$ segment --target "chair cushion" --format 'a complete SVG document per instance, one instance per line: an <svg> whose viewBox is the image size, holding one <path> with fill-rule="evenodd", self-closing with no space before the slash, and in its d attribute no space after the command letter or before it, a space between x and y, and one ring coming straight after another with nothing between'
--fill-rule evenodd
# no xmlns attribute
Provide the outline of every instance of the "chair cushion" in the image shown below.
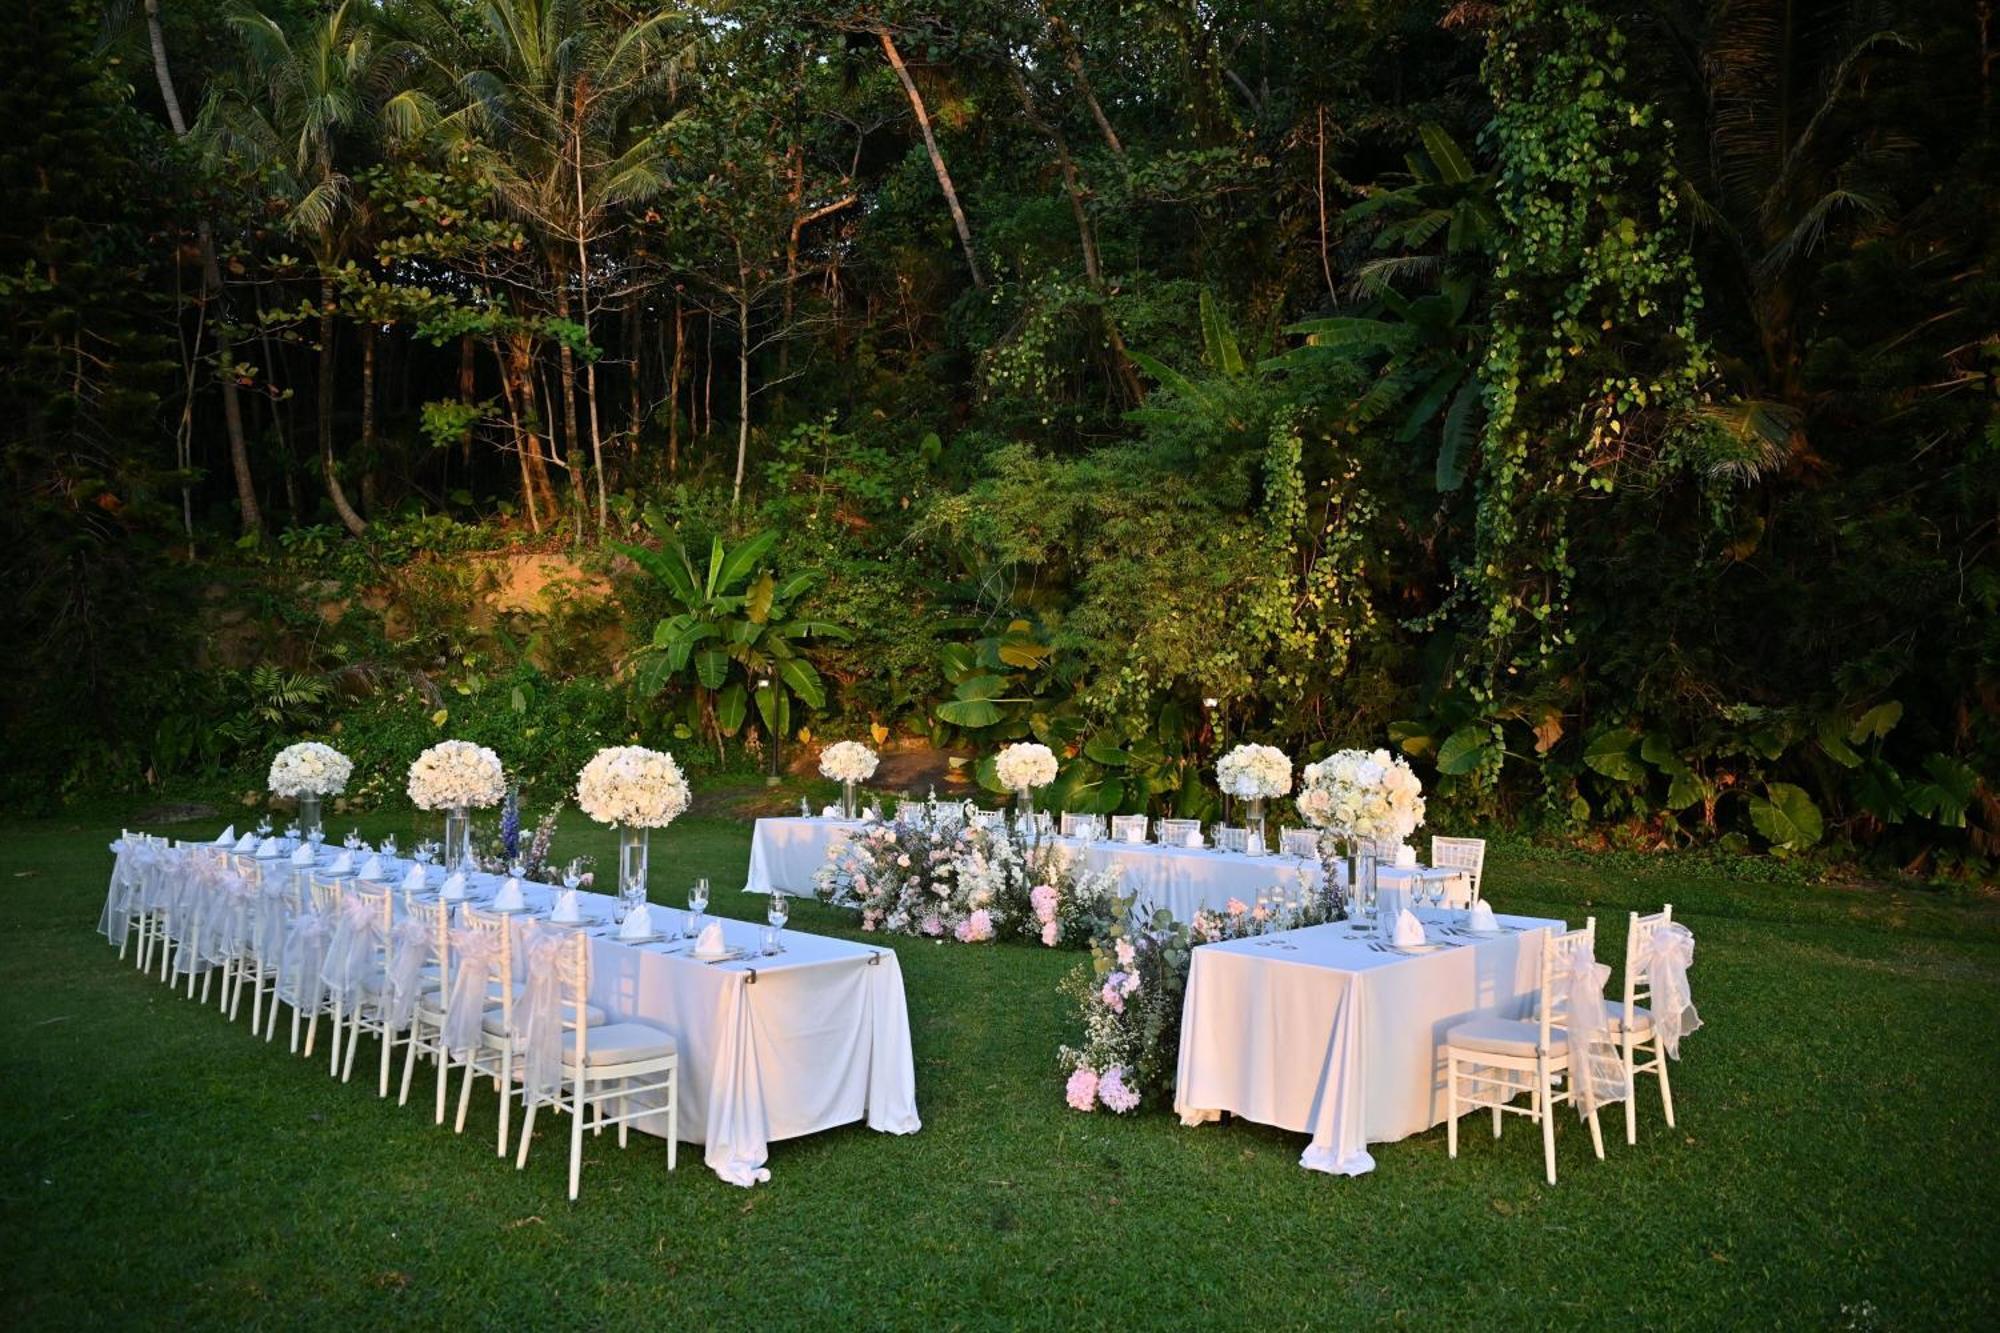
<svg viewBox="0 0 2000 1333"><path fill-rule="evenodd" d="M493 1035L505 1035L504 1020L504 1010L500 1007L496 1006L485 1010L483 1025L484 1030ZM607 1014L600 1006L586 1003L585 1020L590 1027L595 1028L606 1023ZM516 1015L517 1021L519 1017L518 992L517 992ZM565 1013L566 1020L568 1015L566 1006Z"/></svg>
<svg viewBox="0 0 2000 1333"><path fill-rule="evenodd" d="M677 1050L673 1036L665 1031L643 1024L623 1022L590 1027L585 1061L590 1067L642 1062L674 1056ZM566 1032L563 1059L566 1064L573 1064L575 1057L575 1032Z"/></svg>
<svg viewBox="0 0 2000 1333"><path fill-rule="evenodd" d="M1626 1026L1626 1008L1624 1002L1615 1000L1605 1002L1613 1035L1622 1035ZM1652 1015L1646 1007L1634 1005L1632 1011L1632 1031L1637 1035L1650 1032L1653 1026Z"/></svg>
<svg viewBox="0 0 2000 1333"><path fill-rule="evenodd" d="M1513 1020L1489 1016L1476 1018L1455 1026L1447 1033L1447 1045L1455 1049L1480 1051L1503 1055L1532 1058L1536 1053L1540 1032L1538 1022L1533 1020ZM1559 1055L1566 1052L1567 1036L1561 1029L1551 1029L1549 1055Z"/></svg>

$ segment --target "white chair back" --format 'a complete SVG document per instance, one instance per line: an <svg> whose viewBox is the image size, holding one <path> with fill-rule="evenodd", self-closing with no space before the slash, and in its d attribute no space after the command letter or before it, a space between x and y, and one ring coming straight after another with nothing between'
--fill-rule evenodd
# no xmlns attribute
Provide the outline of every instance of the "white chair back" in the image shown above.
<svg viewBox="0 0 2000 1333"><path fill-rule="evenodd" d="M461 926L480 935L491 942L491 967L486 980L490 990L497 987L499 1004L502 1011L502 1031L513 1032L514 1003L512 934L509 915L482 911L468 903L460 906L459 913ZM467 984L462 979L454 979L454 985ZM577 932L577 939L584 939L582 932Z"/></svg>
<svg viewBox="0 0 2000 1333"><path fill-rule="evenodd" d="M1280 855L1313 858L1318 856L1317 831L1312 829L1283 828L1280 832Z"/></svg>
<svg viewBox="0 0 2000 1333"><path fill-rule="evenodd" d="M1060 828L1061 836L1068 838L1103 838L1105 825L1103 817L1095 814L1081 814L1065 812L1061 816Z"/></svg>
<svg viewBox="0 0 2000 1333"><path fill-rule="evenodd" d="M1248 834L1246 829L1219 823L1213 827L1212 834L1215 847L1220 850L1240 853L1246 851L1248 846Z"/></svg>
<svg viewBox="0 0 2000 1333"><path fill-rule="evenodd" d="M1482 838L1458 838L1437 836L1432 838L1431 863L1433 867L1458 869L1464 871L1469 880L1469 901L1475 903L1481 899L1483 862L1486 849L1486 840Z"/></svg>
<svg viewBox="0 0 2000 1333"><path fill-rule="evenodd" d="M1569 1004L1569 977L1576 966L1594 959L1595 917L1588 917L1582 930L1546 934L1541 967L1538 1007L1539 1026L1538 1049L1545 1052L1552 1051L1552 1030L1567 1027Z"/></svg>
<svg viewBox="0 0 2000 1333"><path fill-rule="evenodd" d="M1647 964L1651 954L1653 935L1672 921L1672 904L1666 904L1660 912L1643 916L1635 911L1629 915L1623 986L1624 1015L1628 1018L1637 1011L1635 1007L1652 1000L1651 971Z"/></svg>
<svg viewBox="0 0 2000 1333"><path fill-rule="evenodd" d="M1189 834L1199 834L1201 829L1201 821L1196 819L1163 818L1158 821L1159 839L1162 845L1179 846L1185 845Z"/></svg>
<svg viewBox="0 0 2000 1333"><path fill-rule="evenodd" d="M1149 823L1148 817L1142 814L1136 815L1117 815L1110 817L1111 839L1117 842L1144 841Z"/></svg>
<svg viewBox="0 0 2000 1333"><path fill-rule="evenodd" d="M972 821L974 826L981 829L990 830L1004 826L1006 812L998 810L977 809L973 812Z"/></svg>

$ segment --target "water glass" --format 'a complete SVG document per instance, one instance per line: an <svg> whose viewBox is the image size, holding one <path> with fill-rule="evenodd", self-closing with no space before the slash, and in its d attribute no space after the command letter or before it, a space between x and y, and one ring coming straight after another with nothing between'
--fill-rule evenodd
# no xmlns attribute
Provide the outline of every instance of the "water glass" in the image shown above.
<svg viewBox="0 0 2000 1333"><path fill-rule="evenodd" d="M704 877L697 879L689 891L688 904L697 923L709 902L709 881Z"/></svg>
<svg viewBox="0 0 2000 1333"><path fill-rule="evenodd" d="M562 882L566 890L576 890L582 882L582 871L581 858L574 858L565 866L562 876Z"/></svg>

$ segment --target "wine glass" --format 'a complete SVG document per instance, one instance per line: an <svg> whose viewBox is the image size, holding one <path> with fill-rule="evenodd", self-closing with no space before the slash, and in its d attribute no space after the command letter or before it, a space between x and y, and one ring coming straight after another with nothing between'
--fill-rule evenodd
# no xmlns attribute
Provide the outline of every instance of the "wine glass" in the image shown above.
<svg viewBox="0 0 2000 1333"><path fill-rule="evenodd" d="M351 852L359 850L362 845L362 839L357 829L350 829L344 839L344 847Z"/></svg>
<svg viewBox="0 0 2000 1333"><path fill-rule="evenodd" d="M323 826L313 828L307 836L308 839L316 848L323 844L326 835Z"/></svg>
<svg viewBox="0 0 2000 1333"><path fill-rule="evenodd" d="M562 882L565 889L573 891L581 885L583 876L581 858L573 858L564 868L562 875Z"/></svg>
<svg viewBox="0 0 2000 1333"><path fill-rule="evenodd" d="M397 843L393 834L388 834L381 840L380 850L383 855L392 859L396 858L398 853Z"/></svg>
<svg viewBox="0 0 2000 1333"><path fill-rule="evenodd" d="M789 912L789 897L783 893L774 891L770 896L767 912L768 925L763 952L768 955L779 951L779 935L788 920Z"/></svg>
<svg viewBox="0 0 2000 1333"><path fill-rule="evenodd" d="M272 830L272 822L267 814L260 819L256 829L257 835L261 838L269 837Z"/></svg>
<svg viewBox="0 0 2000 1333"><path fill-rule="evenodd" d="M691 911L698 924L709 901L709 880L703 877L697 879L689 891L688 902Z"/></svg>

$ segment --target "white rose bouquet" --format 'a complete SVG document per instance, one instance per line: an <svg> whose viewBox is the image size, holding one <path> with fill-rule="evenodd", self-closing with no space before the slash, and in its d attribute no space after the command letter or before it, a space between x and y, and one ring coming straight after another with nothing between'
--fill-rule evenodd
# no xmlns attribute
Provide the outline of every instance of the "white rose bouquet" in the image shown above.
<svg viewBox="0 0 2000 1333"><path fill-rule="evenodd" d="M996 777L1004 787L1018 794L1048 785L1057 776L1057 761L1050 748L1038 743L1024 742L1010 745L998 753L995 766Z"/></svg>
<svg viewBox="0 0 2000 1333"><path fill-rule="evenodd" d="M824 748L820 757L819 770L823 777L842 782L864 782L875 774L879 761L877 753L862 743L850 740L836 742Z"/></svg>
<svg viewBox="0 0 2000 1333"><path fill-rule="evenodd" d="M1405 760L1386 751L1343 750L1305 768L1297 805L1300 815L1309 823L1343 838L1405 840L1423 822L1425 809L1421 783Z"/></svg>
<svg viewBox="0 0 2000 1333"><path fill-rule="evenodd" d="M353 761L336 749L319 742L301 742L286 747L276 755L270 769L267 784L272 794L285 798L318 798L340 794L352 775Z"/></svg>
<svg viewBox="0 0 2000 1333"><path fill-rule="evenodd" d="M582 768L577 785L578 804L585 814L600 823L639 828L664 828L688 808L691 789L672 755L637 745L603 748Z"/></svg>
<svg viewBox="0 0 2000 1333"><path fill-rule="evenodd" d="M498 803L505 794L505 779L501 761L491 749L464 741L448 740L429 747L410 766L407 790L412 803L424 810L445 810L460 806L485 807Z"/></svg>
<svg viewBox="0 0 2000 1333"><path fill-rule="evenodd" d="M1258 744L1240 744L1223 756L1216 764L1217 783L1224 793L1240 799L1270 799L1286 795L1292 787L1292 767L1290 759L1282 752L1272 747Z"/></svg>

